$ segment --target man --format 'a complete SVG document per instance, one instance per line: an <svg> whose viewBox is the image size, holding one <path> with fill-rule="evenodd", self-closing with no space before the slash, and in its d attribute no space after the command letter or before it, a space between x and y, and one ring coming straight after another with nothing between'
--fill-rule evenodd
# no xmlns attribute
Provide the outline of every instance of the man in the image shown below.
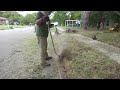
<svg viewBox="0 0 120 90"><path fill-rule="evenodd" d="M36 28L36 35L38 39L38 44L40 48L41 54L41 62L42 60L41 64L43 67L50 66L50 64L45 61L52 59L52 57L49 57L47 51L47 39L49 31L48 30L48 23L49 25L51 24L47 22L50 22L48 15L51 13L48 11L40 11L37 13Z"/></svg>

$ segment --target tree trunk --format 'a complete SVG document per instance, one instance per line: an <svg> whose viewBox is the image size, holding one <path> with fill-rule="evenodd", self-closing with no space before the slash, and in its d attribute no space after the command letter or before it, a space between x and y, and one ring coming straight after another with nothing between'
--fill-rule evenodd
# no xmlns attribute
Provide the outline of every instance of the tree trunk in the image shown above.
<svg viewBox="0 0 120 90"><path fill-rule="evenodd" d="M81 27L83 30L87 30L88 26L88 22L90 13L90 11L82 11L81 14Z"/></svg>
<svg viewBox="0 0 120 90"><path fill-rule="evenodd" d="M102 17L100 21L101 21L101 29L105 29L104 28L105 17Z"/></svg>

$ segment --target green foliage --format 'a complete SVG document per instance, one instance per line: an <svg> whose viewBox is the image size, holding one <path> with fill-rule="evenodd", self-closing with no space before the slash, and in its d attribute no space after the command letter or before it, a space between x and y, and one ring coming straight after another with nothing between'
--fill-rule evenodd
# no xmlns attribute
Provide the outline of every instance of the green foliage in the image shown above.
<svg viewBox="0 0 120 90"><path fill-rule="evenodd" d="M64 11L56 11L54 15L53 19L50 20L54 22L59 22L59 24L64 24L64 23L66 19L66 12Z"/></svg>
<svg viewBox="0 0 120 90"><path fill-rule="evenodd" d="M109 19L110 18L115 22L116 22L120 23L120 16L113 12L109 13L112 15L109 15Z"/></svg>
<svg viewBox="0 0 120 90"><path fill-rule="evenodd" d="M106 19L110 19L114 21L115 22L116 22L120 23L120 16L115 13L112 11L92 11L90 15L89 22L89 26L96 26L97 22L101 20L102 18Z"/></svg>
<svg viewBox="0 0 120 90"><path fill-rule="evenodd" d="M0 11L0 16L4 15L3 14L3 11Z"/></svg>
<svg viewBox="0 0 120 90"><path fill-rule="evenodd" d="M80 11L56 11L54 15L53 19L50 20L54 22L59 22L59 23L64 25L65 24L65 20L71 19L76 20L76 19L80 20L81 16L81 15ZM68 15L68 13L69 13L69 14ZM71 16L71 17L70 18L70 16Z"/></svg>
<svg viewBox="0 0 120 90"><path fill-rule="evenodd" d="M13 26L9 26L10 29L14 29L14 27Z"/></svg>
<svg viewBox="0 0 120 90"><path fill-rule="evenodd" d="M2 16L9 19L11 21L15 21L20 22L22 20L20 19L24 17L23 16L17 12L15 11L6 11L2 13Z"/></svg>
<svg viewBox="0 0 120 90"><path fill-rule="evenodd" d="M22 23L28 25L30 23L34 24L36 19L36 15L38 14L34 13L32 14L27 14L21 21Z"/></svg>
<svg viewBox="0 0 120 90"><path fill-rule="evenodd" d="M0 16L3 17L8 18L9 22L10 21L16 22L14 21L21 23L23 26L24 24L28 25L29 23L33 23L34 24L35 23L36 13L29 14L25 16L25 17L18 13L19 12L13 11L0 11Z"/></svg>
<svg viewBox="0 0 120 90"><path fill-rule="evenodd" d="M99 22L104 15L105 17L105 12L103 11L92 11L89 18L89 25L92 26L96 26L97 22Z"/></svg>
<svg viewBox="0 0 120 90"><path fill-rule="evenodd" d="M77 20L75 19L80 20L81 19L81 15L80 11L71 11L71 18L69 19L73 20Z"/></svg>

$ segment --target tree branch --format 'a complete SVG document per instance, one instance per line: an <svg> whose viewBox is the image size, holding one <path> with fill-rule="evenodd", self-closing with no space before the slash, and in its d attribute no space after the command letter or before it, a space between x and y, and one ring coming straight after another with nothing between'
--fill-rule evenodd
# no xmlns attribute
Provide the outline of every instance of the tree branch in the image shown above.
<svg viewBox="0 0 120 90"><path fill-rule="evenodd" d="M120 16L120 12L118 11L112 11L115 13Z"/></svg>

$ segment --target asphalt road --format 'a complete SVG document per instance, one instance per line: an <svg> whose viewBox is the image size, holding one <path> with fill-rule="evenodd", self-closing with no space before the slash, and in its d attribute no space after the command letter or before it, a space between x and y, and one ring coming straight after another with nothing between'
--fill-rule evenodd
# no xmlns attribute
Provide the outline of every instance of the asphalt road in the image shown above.
<svg viewBox="0 0 120 90"><path fill-rule="evenodd" d="M19 44L20 43L25 39L32 34L34 34L34 30L33 27L29 27L27 28L18 28L11 30L6 30L0 31L0 62L7 57L9 57L9 55L11 55L17 48L17 47Z"/></svg>
<svg viewBox="0 0 120 90"><path fill-rule="evenodd" d="M25 28L18 28L10 30L1 30L0 33L0 78L9 78L7 79L14 78L19 78L16 71L18 71L20 60L18 61L17 62L16 58L11 58L12 56L13 55L18 52L20 52L19 48L17 47L19 47L21 42L26 39L26 41L29 37L34 35L35 37L34 28L35 27L29 27ZM16 73L16 77L15 74L11 74L14 73ZM17 54L16 55L17 57Z"/></svg>

